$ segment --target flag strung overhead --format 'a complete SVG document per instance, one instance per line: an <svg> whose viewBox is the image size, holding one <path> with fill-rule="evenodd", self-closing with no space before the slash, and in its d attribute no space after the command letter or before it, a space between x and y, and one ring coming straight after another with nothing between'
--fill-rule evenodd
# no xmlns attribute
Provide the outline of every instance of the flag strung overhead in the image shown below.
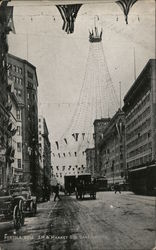
<svg viewBox="0 0 156 250"><path fill-rule="evenodd" d="M63 20L63 23L62 30L66 30L64 31L68 33L67 34L75 32L74 31L74 23L77 16L79 10L82 5L83 4L70 4L68 5L56 5L56 6L58 9L60 13Z"/></svg>
<svg viewBox="0 0 156 250"><path fill-rule="evenodd" d="M130 9L137 1L138 0L119 0L115 2L121 7L121 8L125 16L125 19L127 25L128 23L128 16Z"/></svg>
<svg viewBox="0 0 156 250"><path fill-rule="evenodd" d="M57 140L55 143L56 143L57 151L59 149L59 145Z"/></svg>
<svg viewBox="0 0 156 250"><path fill-rule="evenodd" d="M68 139L64 138L65 143L68 144L67 141L67 140Z"/></svg>
<svg viewBox="0 0 156 250"><path fill-rule="evenodd" d="M6 26L6 31L8 35L11 30L15 35L15 29L13 19L13 6L7 6L7 5L9 1L10 0L5 0L7 1L2 1L1 5L0 6L0 13L1 23L4 23Z"/></svg>

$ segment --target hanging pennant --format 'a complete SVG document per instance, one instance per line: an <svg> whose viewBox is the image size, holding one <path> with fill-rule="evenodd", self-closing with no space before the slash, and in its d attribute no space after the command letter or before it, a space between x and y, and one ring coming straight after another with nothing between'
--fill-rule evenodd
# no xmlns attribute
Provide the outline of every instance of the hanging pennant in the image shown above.
<svg viewBox="0 0 156 250"><path fill-rule="evenodd" d="M68 139L64 138L65 143L68 144L67 141L67 140Z"/></svg>
<svg viewBox="0 0 156 250"><path fill-rule="evenodd" d="M138 0L119 0L115 2L121 7L121 8L125 16L125 19L127 25L128 23L128 16L130 9L137 1Z"/></svg>
<svg viewBox="0 0 156 250"><path fill-rule="evenodd" d="M75 140L75 134L73 132L72 136L74 137Z"/></svg>
<svg viewBox="0 0 156 250"><path fill-rule="evenodd" d="M78 141L78 139L79 133L75 133L75 140Z"/></svg>
<svg viewBox="0 0 156 250"><path fill-rule="evenodd" d="M68 33L67 34L75 32L74 31L74 23L77 16L79 10L82 5L83 4L71 4L67 5L56 5L56 6L58 9L63 20L63 23L62 30L66 30L64 31Z"/></svg>
<svg viewBox="0 0 156 250"><path fill-rule="evenodd" d="M56 143L57 150L59 150L59 146L58 141L54 142Z"/></svg>
<svg viewBox="0 0 156 250"><path fill-rule="evenodd" d="M2 18L2 20L4 20L7 27L7 32L8 32L12 31L15 35L15 29L13 19L13 8L15 7L11 6L7 6L7 3L10 1L2 1L1 5L0 6L0 15Z"/></svg>
<svg viewBox="0 0 156 250"><path fill-rule="evenodd" d="M85 133L82 133L82 137L84 141L85 135Z"/></svg>

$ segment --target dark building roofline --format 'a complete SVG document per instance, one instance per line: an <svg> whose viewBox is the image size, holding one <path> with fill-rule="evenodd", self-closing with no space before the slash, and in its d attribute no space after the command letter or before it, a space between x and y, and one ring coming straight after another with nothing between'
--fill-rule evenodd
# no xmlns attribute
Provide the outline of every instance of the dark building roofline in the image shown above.
<svg viewBox="0 0 156 250"><path fill-rule="evenodd" d="M91 151L92 149L92 151L96 149L94 148L86 148L85 153L87 151Z"/></svg>
<svg viewBox="0 0 156 250"><path fill-rule="evenodd" d="M94 120L93 125L95 125L95 123L102 122L107 122L111 120L111 118L100 118L102 119L98 119Z"/></svg>
<svg viewBox="0 0 156 250"><path fill-rule="evenodd" d="M37 87L38 85L38 79L36 71L36 67L32 64L26 60L16 56L9 53L8 52L8 57L12 58L21 62L24 64L26 64L33 68L34 69L37 81Z"/></svg>
<svg viewBox="0 0 156 250"><path fill-rule="evenodd" d="M133 91L140 82L140 81L146 70L149 65L156 62L156 59L149 59L149 61L148 61L139 75L130 88L124 98L124 102L126 102L129 97L132 93Z"/></svg>

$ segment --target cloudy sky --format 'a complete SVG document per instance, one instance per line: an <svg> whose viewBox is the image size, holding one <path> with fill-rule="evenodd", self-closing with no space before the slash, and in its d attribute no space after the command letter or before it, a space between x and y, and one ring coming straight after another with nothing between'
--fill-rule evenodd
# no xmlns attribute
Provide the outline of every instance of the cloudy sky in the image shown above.
<svg viewBox="0 0 156 250"><path fill-rule="evenodd" d="M62 20L57 8L53 5L52 1L13 1L9 4L14 6L14 19L16 34L9 35L9 52L13 54L29 61L36 66L37 70L39 85L38 91L39 103L39 113L45 116L48 125L50 136L53 141L57 140L69 125L71 120L72 115L76 107L84 77L86 66L87 57L89 52L88 30L93 27L97 15L100 19L96 22L98 27L103 28L103 38L102 42L107 63L115 90L119 97L119 82L121 82L122 90L122 99L134 81L134 48L136 59L136 73L139 74L149 59L155 57L155 0L140 0L131 8L129 16L129 25L125 24L123 13L118 5L112 1L103 3L83 4L76 19L74 34L67 35L62 29Z"/></svg>

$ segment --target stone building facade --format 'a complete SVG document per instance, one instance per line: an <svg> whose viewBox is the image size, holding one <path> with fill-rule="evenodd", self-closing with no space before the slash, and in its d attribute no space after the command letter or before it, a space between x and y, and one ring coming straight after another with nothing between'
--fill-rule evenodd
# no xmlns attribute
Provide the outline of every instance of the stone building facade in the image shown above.
<svg viewBox="0 0 156 250"><path fill-rule="evenodd" d="M110 186L112 186L117 183L121 185L126 183L127 179L126 167L125 154L125 119L124 112L120 109L119 109L110 121L103 132L103 137L101 141L99 142L98 146L99 156L100 172L101 176L105 176L107 178L109 187Z"/></svg>
<svg viewBox="0 0 156 250"><path fill-rule="evenodd" d="M127 167L129 174L129 179L132 189L137 192L141 192L146 193L154 188L156 181L156 76L156 60L151 58L148 62L124 98L124 105L123 109L125 113L126 121L126 159Z"/></svg>

